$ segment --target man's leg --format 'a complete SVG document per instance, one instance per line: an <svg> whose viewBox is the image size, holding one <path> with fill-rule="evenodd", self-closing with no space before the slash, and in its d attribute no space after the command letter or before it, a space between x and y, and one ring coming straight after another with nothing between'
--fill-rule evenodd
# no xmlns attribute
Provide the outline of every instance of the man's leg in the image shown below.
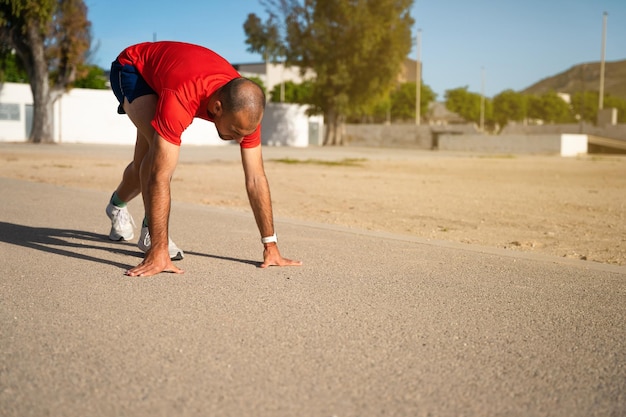
<svg viewBox="0 0 626 417"><path fill-rule="evenodd" d="M116 190L116 193L119 199L127 203L137 196L141 192L140 167L143 160L148 150L148 143L144 136L137 130L136 144L135 145L134 154L132 162L128 165L124 171L122 179Z"/></svg>
<svg viewBox="0 0 626 417"><path fill-rule="evenodd" d="M128 171L128 177L129 181L126 184L123 180L120 186L124 185L120 191L131 198L135 197L141 191L144 202L144 207L148 207L146 203L148 174L147 165L142 168L152 142L154 139L155 131L151 124L153 118L156 111L157 100L157 96L151 94L136 98L131 104L125 98L124 105L124 109L130 119L137 128L137 137L133 161L127 168L125 172Z"/></svg>
<svg viewBox="0 0 626 417"><path fill-rule="evenodd" d="M128 186L128 188L117 189L122 192L126 192L126 195L134 197L141 190L145 210L149 206L148 201L149 192L147 188L150 172L150 159L149 150L156 138L155 131L151 124L153 118L155 113L158 99L156 95L151 94L138 97L131 104L125 99L124 106L124 110L137 128L137 140L133 162L127 168L130 179L127 184L121 183ZM141 250L145 252L148 250L151 244L149 232L146 224L142 224L142 228L138 245ZM183 251L176 246L170 238L169 243L169 248L170 258L175 260L182 259L184 255ZM137 181L140 187L136 189ZM150 213L146 210L146 217Z"/></svg>
<svg viewBox="0 0 626 417"><path fill-rule="evenodd" d="M134 236L134 222L127 208L126 204L138 195L142 190L141 167L149 149L150 141L155 134L150 122L155 114L157 97L154 93L136 98L131 104L124 98L124 109L137 128L137 135L133 158L132 162L125 169L121 181L112 197L110 202L106 209L107 214L111 221L111 230L109 236L110 240L131 240Z"/></svg>

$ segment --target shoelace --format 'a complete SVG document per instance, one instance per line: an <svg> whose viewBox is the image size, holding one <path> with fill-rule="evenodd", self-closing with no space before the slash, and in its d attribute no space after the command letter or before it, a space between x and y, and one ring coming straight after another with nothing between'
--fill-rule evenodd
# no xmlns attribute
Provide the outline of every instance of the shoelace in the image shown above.
<svg viewBox="0 0 626 417"><path fill-rule="evenodd" d="M125 224L129 222L132 224L133 228L135 227L135 224L133 219L128 210L124 209L119 209L115 215L114 216L113 223L115 228L119 228L123 226Z"/></svg>

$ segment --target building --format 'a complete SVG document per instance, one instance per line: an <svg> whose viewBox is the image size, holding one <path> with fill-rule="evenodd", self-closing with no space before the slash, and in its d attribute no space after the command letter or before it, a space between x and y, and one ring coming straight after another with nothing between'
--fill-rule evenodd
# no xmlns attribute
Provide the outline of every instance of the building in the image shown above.
<svg viewBox="0 0 626 417"><path fill-rule="evenodd" d="M299 66L287 66L283 63L272 63L267 62L263 63L232 64L243 77L258 77L264 84L268 93L272 91L274 87L284 82L289 81L299 84L314 77L316 73L308 68L303 75Z"/></svg>

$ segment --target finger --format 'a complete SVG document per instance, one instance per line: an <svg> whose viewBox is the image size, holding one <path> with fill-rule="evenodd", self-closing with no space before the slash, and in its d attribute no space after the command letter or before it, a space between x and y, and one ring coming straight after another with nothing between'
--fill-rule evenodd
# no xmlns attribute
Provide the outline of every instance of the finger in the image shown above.
<svg viewBox="0 0 626 417"><path fill-rule="evenodd" d="M139 265L126 271L125 274L125 275L130 276L139 276L147 270L143 263Z"/></svg>
<svg viewBox="0 0 626 417"><path fill-rule="evenodd" d="M133 277L145 277L154 275L160 272L162 272L158 269L148 268L134 268L130 270L128 270L125 274L125 275Z"/></svg>
<svg viewBox="0 0 626 417"><path fill-rule="evenodd" d="M164 267L153 265L146 265L142 263L136 267L126 271L125 275L135 277L143 277L152 276L162 272L166 272L170 273L181 274L185 271L177 267L171 263Z"/></svg>
<svg viewBox="0 0 626 417"><path fill-rule="evenodd" d="M270 266L301 266L303 262L283 258L277 261L269 260L265 260L260 266L260 268L266 268Z"/></svg>
<svg viewBox="0 0 626 417"><path fill-rule="evenodd" d="M184 270L175 266L176 265L172 265L168 268L163 270L163 272L165 272L177 274L183 274L184 272Z"/></svg>

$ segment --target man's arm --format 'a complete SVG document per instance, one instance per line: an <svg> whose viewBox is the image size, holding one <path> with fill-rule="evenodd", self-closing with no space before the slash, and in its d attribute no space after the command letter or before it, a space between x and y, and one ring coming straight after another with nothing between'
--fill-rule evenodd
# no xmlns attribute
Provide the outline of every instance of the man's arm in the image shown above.
<svg viewBox="0 0 626 417"><path fill-rule="evenodd" d="M184 272L174 265L170 258L168 249L169 235L168 227L171 202L170 187L171 179L177 164L180 148L164 139L155 133L152 142L141 166L142 188L146 213L148 217L151 245L142 263L127 272L128 276L150 276L165 271L179 273Z"/></svg>
<svg viewBox="0 0 626 417"><path fill-rule="evenodd" d="M246 187L247 192L250 203L261 237L268 237L274 235L273 214L269 185L265 174L262 156L261 147L260 145L254 148L241 148L242 165L244 170ZM301 261L295 261L281 257L276 242L264 243L264 261L261 267L263 268L274 265L279 266L301 265Z"/></svg>

